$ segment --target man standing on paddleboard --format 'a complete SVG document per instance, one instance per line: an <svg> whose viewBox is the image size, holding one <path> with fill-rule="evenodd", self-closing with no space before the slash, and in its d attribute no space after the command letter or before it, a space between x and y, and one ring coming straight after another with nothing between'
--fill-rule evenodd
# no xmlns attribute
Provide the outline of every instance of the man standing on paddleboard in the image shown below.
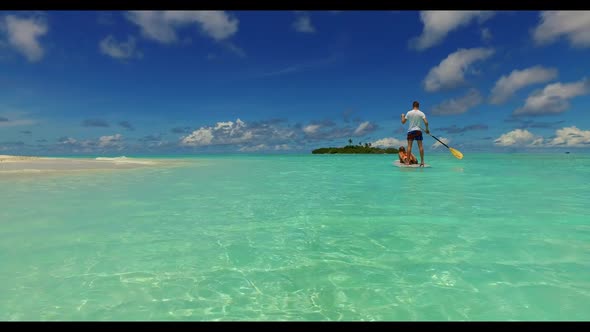
<svg viewBox="0 0 590 332"><path fill-rule="evenodd" d="M424 159L423 138L420 125L423 120L425 126L425 130L428 135L429 132L428 122L424 113L419 110L419 102L414 100L413 105L413 109L406 114L401 113L401 119L402 125L409 121L407 136L408 146L407 150L407 154L411 156L412 152L413 141L416 140L418 144L421 159L420 166L423 167L424 165ZM406 159L405 164L409 166L409 160Z"/></svg>

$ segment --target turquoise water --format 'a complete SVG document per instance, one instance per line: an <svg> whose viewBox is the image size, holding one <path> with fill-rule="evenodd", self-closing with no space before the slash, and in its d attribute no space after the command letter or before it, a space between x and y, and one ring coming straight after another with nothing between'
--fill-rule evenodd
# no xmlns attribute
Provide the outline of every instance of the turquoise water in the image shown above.
<svg viewBox="0 0 590 332"><path fill-rule="evenodd" d="M460 161L447 154L426 154L430 169L402 169L391 166L392 155L208 156L189 158L190 163L181 167L126 170L60 176L0 178L0 320L212 320L253 321L346 320L589 320L590 310L590 154L468 154Z"/></svg>

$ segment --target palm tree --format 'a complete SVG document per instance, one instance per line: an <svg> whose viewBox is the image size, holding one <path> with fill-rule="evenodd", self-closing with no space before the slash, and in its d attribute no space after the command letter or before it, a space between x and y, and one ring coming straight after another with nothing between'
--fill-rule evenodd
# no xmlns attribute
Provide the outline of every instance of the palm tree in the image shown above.
<svg viewBox="0 0 590 332"><path fill-rule="evenodd" d="M352 145L352 139L349 138L348 143L349 141L349 145Z"/></svg>

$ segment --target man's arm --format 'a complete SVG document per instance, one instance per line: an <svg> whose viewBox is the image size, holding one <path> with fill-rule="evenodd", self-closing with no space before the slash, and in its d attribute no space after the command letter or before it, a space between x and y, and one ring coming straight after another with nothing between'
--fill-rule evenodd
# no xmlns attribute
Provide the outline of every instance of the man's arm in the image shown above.
<svg viewBox="0 0 590 332"><path fill-rule="evenodd" d="M404 124L406 123L407 119L408 118L406 118L404 113L402 113L401 116L401 123Z"/></svg>
<svg viewBox="0 0 590 332"><path fill-rule="evenodd" d="M429 125L427 120L425 116L423 119L423 120L425 124L425 130L428 135L429 133Z"/></svg>

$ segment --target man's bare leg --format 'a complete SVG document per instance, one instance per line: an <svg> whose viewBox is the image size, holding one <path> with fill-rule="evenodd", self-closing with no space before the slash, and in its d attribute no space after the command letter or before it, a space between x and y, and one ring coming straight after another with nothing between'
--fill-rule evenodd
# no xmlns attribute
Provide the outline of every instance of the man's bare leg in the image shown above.
<svg viewBox="0 0 590 332"><path fill-rule="evenodd" d="M424 166L424 156L423 141L419 140L417 141L418 145L421 159L420 166Z"/></svg>
<svg viewBox="0 0 590 332"><path fill-rule="evenodd" d="M407 150L407 157L405 163L407 165L411 164L410 163L410 159L412 154L411 152L413 143L413 139L408 139L408 146L406 150Z"/></svg>

